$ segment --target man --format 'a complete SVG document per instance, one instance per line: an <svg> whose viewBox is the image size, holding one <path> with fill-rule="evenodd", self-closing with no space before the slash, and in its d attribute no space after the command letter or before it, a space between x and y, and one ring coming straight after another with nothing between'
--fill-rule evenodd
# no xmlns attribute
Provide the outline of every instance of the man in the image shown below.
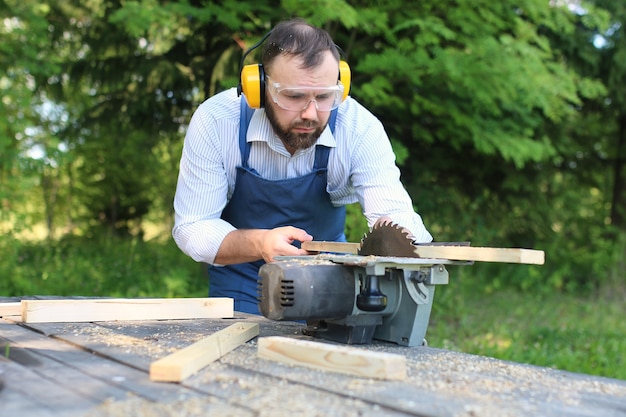
<svg viewBox="0 0 626 417"><path fill-rule="evenodd" d="M370 226L380 219L396 223L410 230L417 241L428 242L432 240L419 215L414 212L411 200L400 181L400 175L389 140L380 121L351 97L343 96L350 86L340 83L340 58L337 46L326 32L297 19L277 24L263 44L260 90L261 109L253 110L248 107L252 94L244 90L241 98L234 88L220 93L203 102L193 115L185 139L174 203L175 213L174 239L181 250L195 260L209 264L209 296L235 298L235 310L257 314L257 280L259 267L277 256L296 256L309 254L300 248L300 242L315 240L344 241L345 205L359 201Z"/></svg>

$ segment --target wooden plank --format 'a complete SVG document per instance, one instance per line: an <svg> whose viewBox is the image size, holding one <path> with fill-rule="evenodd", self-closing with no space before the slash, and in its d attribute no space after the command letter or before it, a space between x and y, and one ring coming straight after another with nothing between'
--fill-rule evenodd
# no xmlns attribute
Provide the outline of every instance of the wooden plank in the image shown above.
<svg viewBox="0 0 626 417"><path fill-rule="evenodd" d="M234 314L234 304L232 298L204 298L120 299L111 299L52 300L21 300L21 307L22 321L28 323L117 321L130 320L156 320L179 319L216 318L232 318Z"/></svg>
<svg viewBox="0 0 626 417"><path fill-rule="evenodd" d="M153 362L150 366L150 377L151 381L168 382L180 382L237 347L255 337L259 335L259 324L238 322L164 358Z"/></svg>
<svg viewBox="0 0 626 417"><path fill-rule="evenodd" d="M292 365L298 365L316 369L371 378L391 380L403 380L407 377L406 368L406 358L402 355L371 351L349 347L277 336L260 338L258 342L258 357Z"/></svg>
<svg viewBox="0 0 626 417"><path fill-rule="evenodd" d="M474 247L469 246L437 245L420 244L415 246L416 257L422 258L441 259L461 261L472 261L495 262L529 264L543 265L545 261L545 255L543 251L530 249L510 248ZM302 248L309 251L316 252L332 252L357 254L360 247L359 243L321 241L312 241L308 242L302 242Z"/></svg>
<svg viewBox="0 0 626 417"><path fill-rule="evenodd" d="M439 246L417 245L414 252L421 258L445 259L463 261L501 262L506 263L532 264L543 265L545 261L545 255L543 251L538 250L514 248L501 248L481 247L459 246Z"/></svg>
<svg viewBox="0 0 626 417"><path fill-rule="evenodd" d="M14 316L18 316L21 315L21 303L19 302L2 302L4 303L0 303L0 317Z"/></svg>
<svg viewBox="0 0 626 417"><path fill-rule="evenodd" d="M332 252L343 253L358 254L360 247L360 243L340 242L326 241L308 241L303 243L302 241L301 248L312 252Z"/></svg>

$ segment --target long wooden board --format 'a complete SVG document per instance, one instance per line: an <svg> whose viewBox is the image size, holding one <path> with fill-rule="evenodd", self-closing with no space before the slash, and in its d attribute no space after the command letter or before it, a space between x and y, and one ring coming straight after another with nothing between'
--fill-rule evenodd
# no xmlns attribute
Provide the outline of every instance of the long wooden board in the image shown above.
<svg viewBox="0 0 626 417"><path fill-rule="evenodd" d="M505 263L531 264L542 265L545 263L545 255L543 251L537 250L517 248L502 248L482 247L460 246L439 246L416 245L415 253L421 258L448 259L452 260L467 261L500 262Z"/></svg>
<svg viewBox="0 0 626 417"><path fill-rule="evenodd" d="M402 380L406 378L406 358L401 355L372 351L350 347L296 339L279 336L262 337L258 341L258 357L292 365L298 365L316 369L371 378L390 380Z"/></svg>
<svg viewBox="0 0 626 417"><path fill-rule="evenodd" d="M21 300L21 307L22 321L26 323L121 321L126 320L151 320L211 318L232 318L234 314L234 303L232 298L168 298L130 299L112 298L110 299L51 300Z"/></svg>
<svg viewBox="0 0 626 417"><path fill-rule="evenodd" d="M2 302L4 303L0 303L0 317L14 316L18 316L21 315L21 303L19 302Z"/></svg>
<svg viewBox="0 0 626 417"><path fill-rule="evenodd" d="M255 337L259 334L259 323L250 323L238 322L170 355L151 363L150 368L150 377L151 381L168 382L180 382L237 347Z"/></svg>
<svg viewBox="0 0 626 417"><path fill-rule="evenodd" d="M504 248L482 247L460 246L436 245L416 245L414 251L417 257L421 258L444 259L462 261L471 261L494 262L528 264L544 265L545 261L545 253L539 250L516 248ZM356 243L342 242L314 241L302 242L302 248L309 251L318 252L333 252L357 254L360 244Z"/></svg>

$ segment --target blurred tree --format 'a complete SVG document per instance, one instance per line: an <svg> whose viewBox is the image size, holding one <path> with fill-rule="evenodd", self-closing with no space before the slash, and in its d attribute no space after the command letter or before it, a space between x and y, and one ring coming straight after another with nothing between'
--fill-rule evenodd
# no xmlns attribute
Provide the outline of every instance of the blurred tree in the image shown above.
<svg viewBox="0 0 626 417"><path fill-rule="evenodd" d="M47 22L46 17L48 10L46 6L37 2L16 2L10 5L6 2L0 1L0 95L0 115L0 164L0 230L4 231L5 225L10 224L19 229L28 221L43 221L43 216L30 219L16 209L26 202L38 182L37 177L43 180L48 178L47 173L53 162L46 159L33 160L31 156L45 153L45 149L58 150L59 140L42 125L52 118L53 109L45 107L46 95L39 88L38 80L59 70L59 63L54 56L48 56Z"/></svg>
<svg viewBox="0 0 626 417"><path fill-rule="evenodd" d="M565 248L582 247L582 240L602 236L607 217L613 225L623 224L624 188L622 105L622 32L623 6L607 2L446 0L413 2L360 0L206 1L112 0L28 1L0 0L0 8L6 17L0 32L2 109L8 117L0 122L0 169L3 207L13 206L18 199L41 199L33 206L42 208L32 222L45 220L52 235L57 223L82 228L105 226L112 231L140 233L145 218L171 221L171 205L185 125L198 104L214 93L237 85L241 55L278 21L297 15L330 31L353 68L352 94L382 119L393 142L407 187L437 240L471 240L477 244L553 248L567 260ZM612 203L605 198L607 161L613 162ZM32 196L19 191L25 183L41 187ZM576 266L560 275L589 275ZM349 227L353 233L363 224L350 218ZM600 47L593 45L600 35L607 42ZM36 149L39 153L35 159L26 154Z"/></svg>
<svg viewBox="0 0 626 417"><path fill-rule="evenodd" d="M456 1L452 2L421 2L408 5L403 2L388 2L382 19L386 25L361 53L356 69L365 79L355 91L385 122L391 137L409 150L410 156L403 167L403 174L420 209L427 216L435 212L443 221L431 217L438 238L444 240L470 237L482 223L485 229L493 230L491 243L512 243L510 234L521 227L518 221L510 221L520 198L527 199L529 194L539 195L541 191L531 164L548 162L555 155L557 138L553 138L551 127L564 125L578 116L575 109L585 95L598 96L603 90L601 82L580 75L568 67L561 52L552 48L542 28L563 33L573 33L576 28L576 17L565 7L552 7L543 0L521 2ZM532 226L538 219L529 214L524 227L535 236L537 231Z"/></svg>
<svg viewBox="0 0 626 417"><path fill-rule="evenodd" d="M600 79L607 88L606 93L597 99L586 102L583 121L569 132L577 150L575 162L571 157L567 162L580 167L579 171L588 171L580 179L593 178L593 185L599 189L605 191L610 205L610 224L622 233L626 232L626 98L622 92L626 89L626 39L624 25L626 21L626 5L621 2L597 0L593 2L611 14L610 24L605 30L599 31L587 32L587 49L580 48L582 43L574 44L571 40L567 45L569 51L577 51L578 60L574 61L581 73L585 73ZM598 178L591 173L603 172L607 168L612 181L606 183L604 176ZM561 38L563 44L568 40ZM593 48L588 47L591 40ZM606 189L607 184L611 189Z"/></svg>

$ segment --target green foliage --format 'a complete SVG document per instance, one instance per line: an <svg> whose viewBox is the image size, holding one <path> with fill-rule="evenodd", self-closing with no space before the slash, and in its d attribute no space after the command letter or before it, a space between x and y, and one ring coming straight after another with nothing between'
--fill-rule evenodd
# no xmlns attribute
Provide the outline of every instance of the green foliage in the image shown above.
<svg viewBox="0 0 626 417"><path fill-rule="evenodd" d="M411 14L421 17L391 23L383 37L390 46L367 52L356 68L370 78L359 86L358 95L372 104L387 120L395 120L397 116L410 114L416 121L409 133L397 134L408 144L442 140L455 149L461 149L469 143L482 155L498 154L519 168L529 161L544 161L554 154L554 144L541 130L546 119L554 123L565 122L574 114L572 104L579 104L577 83L584 84L586 94L604 92L599 81L578 76L567 67L558 52L551 49L549 39L539 33L539 27L555 25L546 12L551 9L546 2L528 2L520 9L502 2L471 2L475 12L469 12L466 2L439 3L436 10L422 10L433 5L416 4ZM574 23L570 22L559 29L573 31ZM558 9L550 10L567 16L572 13ZM541 13L526 13L526 6L536 12L541 8ZM402 124L391 128L409 130ZM446 20L439 17L444 9Z"/></svg>
<svg viewBox="0 0 626 417"><path fill-rule="evenodd" d="M345 231L347 242L360 242L361 239L368 230L367 220L362 216L362 209L359 203L354 203L346 207L346 211L347 215Z"/></svg>
<svg viewBox="0 0 626 417"><path fill-rule="evenodd" d="M38 114L40 106L46 97L38 91L37 81L58 70L58 62L54 56L46 57L47 33L48 23L45 18L48 7L37 2L27 2L8 1L0 3L0 14L4 17L0 24L0 115L0 192L0 230L3 230L3 222L17 220L24 221L24 216L13 214L17 208L28 203L27 192L33 185L33 177L38 174L32 171L28 154L39 141L42 131Z"/></svg>
<svg viewBox="0 0 626 417"><path fill-rule="evenodd" d="M523 291L506 289L487 293L480 283L474 282L475 274L472 267L460 267L463 271L450 267L451 283L437 290L427 337L430 346L438 347L576 372L622 379L626 379L626 339L622 336L626 331L626 325L622 319L626 311L620 295L599 299L588 295L584 297L554 292L537 292L538 286Z"/></svg>
<svg viewBox="0 0 626 417"><path fill-rule="evenodd" d="M26 242L6 237L0 239L0 249L4 255L0 261L0 272L5 278L0 283L0 293L7 296L34 295L73 295L119 297L183 297L206 296L208 288L206 273L202 274L202 267L181 253L171 240L160 242L156 240L145 242L138 238L123 238L104 235L89 237L67 236L57 241Z"/></svg>
<svg viewBox="0 0 626 417"><path fill-rule="evenodd" d="M282 0L282 6L285 11L285 18L292 16L297 16L305 19L313 24L324 27L328 22L339 21L345 28L355 28L359 23L359 17L360 11L348 2L343 0L320 0L312 2L305 0Z"/></svg>

